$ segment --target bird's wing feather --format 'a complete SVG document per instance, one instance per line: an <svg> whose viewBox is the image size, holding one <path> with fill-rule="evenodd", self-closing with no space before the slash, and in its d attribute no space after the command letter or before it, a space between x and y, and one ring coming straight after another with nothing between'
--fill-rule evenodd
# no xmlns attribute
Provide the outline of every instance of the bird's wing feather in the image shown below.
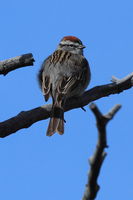
<svg viewBox="0 0 133 200"><path fill-rule="evenodd" d="M39 83L42 90L43 94L45 98L45 101L49 101L48 100L50 96L51 83L50 80L50 72L48 69L47 71L45 70L50 68L48 68L49 64L49 57L45 60L44 61L38 75Z"/></svg>

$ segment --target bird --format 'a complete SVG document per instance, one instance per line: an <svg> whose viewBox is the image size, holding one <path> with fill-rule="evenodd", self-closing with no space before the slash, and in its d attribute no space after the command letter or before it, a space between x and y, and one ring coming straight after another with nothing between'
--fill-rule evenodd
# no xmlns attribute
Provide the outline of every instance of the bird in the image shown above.
<svg viewBox="0 0 133 200"><path fill-rule="evenodd" d="M83 50L85 47L80 39L74 36L66 36L61 39L55 51L49 56L44 60L38 74L38 78L41 89L45 99L46 102L51 96L52 98L52 108L49 125L48 126L46 134L47 136L51 136L55 133L57 133L61 135L64 133L64 109L67 98L68 99L71 97L78 97L83 94L88 85L90 81L91 76L90 67L88 62L86 58L84 57Z"/></svg>

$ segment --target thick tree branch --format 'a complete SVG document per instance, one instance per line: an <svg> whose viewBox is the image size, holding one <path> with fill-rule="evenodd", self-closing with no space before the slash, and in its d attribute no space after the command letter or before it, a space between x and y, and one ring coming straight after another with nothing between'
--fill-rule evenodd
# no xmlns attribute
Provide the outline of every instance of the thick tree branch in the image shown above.
<svg viewBox="0 0 133 200"><path fill-rule="evenodd" d="M98 133L98 140L97 145L95 151L93 155L90 159L89 161L90 165L90 169L86 186L85 192L83 198L83 200L94 200L96 197L97 193L100 188L100 187L97 183L97 181L100 171L102 164L106 156L106 152L104 152L104 149L108 147L107 145L106 134L106 126L109 121L113 118L116 113L121 107L121 105L116 105L108 114L104 115L102 115L98 108L95 104L91 103L90 108L94 114L96 118Z"/></svg>
<svg viewBox="0 0 133 200"><path fill-rule="evenodd" d="M81 97L68 99L66 103L65 110L66 111L68 111L77 108L83 107L93 101L112 94L117 94L132 87L133 85L133 73L131 73L131 74L124 78L120 80L116 78L113 78L113 83L105 85L97 86L85 92ZM5 137L15 132L20 129L29 127L34 123L38 121L46 119L50 117L51 109L51 105L45 105L28 111L24 111L19 114L16 116L5 121L0 123L0 137Z"/></svg>
<svg viewBox="0 0 133 200"><path fill-rule="evenodd" d="M27 66L32 66L34 61L35 61L32 54L30 53L26 54L23 54L23 55L12 58L2 61L0 61L0 74L6 75L9 72L18 68L24 67Z"/></svg>

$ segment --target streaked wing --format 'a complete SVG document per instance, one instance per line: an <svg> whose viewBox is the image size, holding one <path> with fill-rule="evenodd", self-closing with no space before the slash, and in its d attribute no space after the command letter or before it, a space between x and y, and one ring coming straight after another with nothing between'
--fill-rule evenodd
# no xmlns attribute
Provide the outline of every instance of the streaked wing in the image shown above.
<svg viewBox="0 0 133 200"><path fill-rule="evenodd" d="M50 63L49 62L49 56L43 63L40 71L39 72L38 77L40 86L42 90L43 94L45 98L45 102L46 101L49 99L50 95L51 84L50 79L50 71L48 69L50 68L48 67Z"/></svg>

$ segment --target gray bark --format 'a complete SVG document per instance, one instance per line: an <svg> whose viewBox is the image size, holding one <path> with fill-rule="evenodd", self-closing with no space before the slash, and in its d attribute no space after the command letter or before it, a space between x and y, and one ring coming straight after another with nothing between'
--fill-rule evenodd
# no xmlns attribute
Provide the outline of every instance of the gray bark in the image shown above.
<svg viewBox="0 0 133 200"><path fill-rule="evenodd" d="M33 66L33 62L35 61L32 54L30 53L26 54L24 54L20 56L16 56L16 57L1 61L0 62L0 74L1 74L5 75L11 71L22 67L29 66Z"/></svg>

